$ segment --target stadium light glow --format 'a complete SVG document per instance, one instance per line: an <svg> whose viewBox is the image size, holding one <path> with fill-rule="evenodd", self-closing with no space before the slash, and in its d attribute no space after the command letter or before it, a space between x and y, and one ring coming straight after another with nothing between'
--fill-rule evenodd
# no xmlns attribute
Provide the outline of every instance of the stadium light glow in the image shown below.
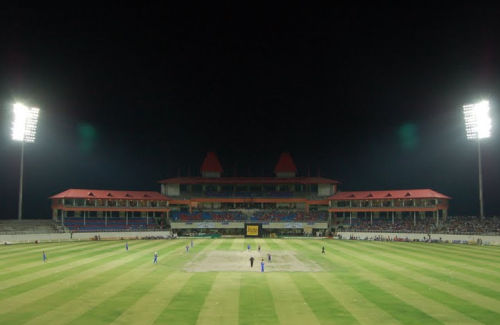
<svg viewBox="0 0 500 325"><path fill-rule="evenodd" d="M484 203L483 196L482 173L481 150L481 144L480 146L481 139L489 138L491 135L492 121L489 115L490 107L488 100L483 100L477 103L465 105L463 106L467 140L477 140L478 161L479 189L480 217L484 218Z"/></svg>
<svg viewBox="0 0 500 325"><path fill-rule="evenodd" d="M12 126L12 140L19 141L31 143L35 142L37 125L38 123L39 108L34 107L30 108L21 103L15 103L13 111L14 113L14 118Z"/></svg>
<svg viewBox="0 0 500 325"><path fill-rule="evenodd" d="M30 108L21 103L15 103L13 106L13 111L14 117L12 125L12 139L21 142L20 180L18 210L18 219L22 220L22 210L23 188L23 173L24 151L24 143L35 143L37 124L38 124L39 108L34 107Z"/></svg>
<svg viewBox="0 0 500 325"><path fill-rule="evenodd" d="M478 103L466 105L463 105L467 139L476 140L485 138L489 138L491 135L492 122L489 113L490 108L488 100L484 100Z"/></svg>

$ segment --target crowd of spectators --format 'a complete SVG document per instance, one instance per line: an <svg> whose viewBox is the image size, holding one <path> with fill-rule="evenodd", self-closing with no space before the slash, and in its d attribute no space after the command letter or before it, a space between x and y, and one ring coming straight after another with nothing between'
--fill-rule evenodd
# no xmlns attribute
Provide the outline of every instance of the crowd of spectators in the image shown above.
<svg viewBox="0 0 500 325"><path fill-rule="evenodd" d="M236 197L240 198L259 197L293 197L294 193L292 192L279 191L265 192L240 192L242 191L234 192L223 192L211 191L207 191L204 195L211 197Z"/></svg>
<svg viewBox="0 0 500 325"><path fill-rule="evenodd" d="M182 222L191 221L216 221L220 222L244 220L245 216L241 212L237 211L198 211L188 212L172 211L170 216L173 221L184 221Z"/></svg>
<svg viewBox="0 0 500 325"><path fill-rule="evenodd" d="M329 213L325 211L313 211L307 214L305 211L293 210L260 210L248 216L239 211L198 211L188 212L172 211L170 215L171 220L176 221L188 222L195 221L215 221L219 222L234 221L272 222L299 222L322 221L326 221Z"/></svg>
<svg viewBox="0 0 500 325"><path fill-rule="evenodd" d="M160 229L153 218L145 219L147 218L133 217L128 218L128 224L126 218L107 218L107 222L105 218L86 218L85 220L81 217L69 217L64 219L64 225L72 232L83 232L106 231L143 231Z"/></svg>
<svg viewBox="0 0 500 325"><path fill-rule="evenodd" d="M434 218L430 218L423 220L418 219L415 225L413 217L395 219L393 224L391 219L373 219L372 223L369 219L365 219L353 218L351 225L345 222L338 225L339 230L343 230L365 232L389 232L402 233L406 232L411 233L432 233L455 234L500 234L500 217L487 217L482 219L475 216L457 216L455 217L449 217L444 220L442 218L437 225Z"/></svg>

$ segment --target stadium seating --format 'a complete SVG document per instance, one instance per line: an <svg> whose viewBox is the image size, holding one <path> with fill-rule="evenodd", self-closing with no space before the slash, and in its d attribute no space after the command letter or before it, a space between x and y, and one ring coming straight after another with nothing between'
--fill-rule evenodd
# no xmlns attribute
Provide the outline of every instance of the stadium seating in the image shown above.
<svg viewBox="0 0 500 325"><path fill-rule="evenodd" d="M247 218L242 212L236 211L202 211L188 212L172 211L170 215L171 220L184 222L199 221L243 221L245 220L255 222L291 222L314 221L327 221L328 212L324 211L317 211L307 214L303 211L277 210L263 210L255 213Z"/></svg>
<svg viewBox="0 0 500 325"><path fill-rule="evenodd" d="M53 233L64 232L60 225L52 220L42 219L29 219L27 220L0 220L0 234L30 234Z"/></svg>
<svg viewBox="0 0 500 325"><path fill-rule="evenodd" d="M348 219L344 220L344 224L340 224L345 230L367 232L399 232L422 233L463 234L487 234L496 235L500 233L500 217L486 217L482 219L475 216L449 216L445 220L441 219L438 226L433 218L428 218L425 220L418 220L415 225L413 217L403 217L396 219L393 224L391 219L373 219L373 222L366 218L352 218L350 226L348 223Z"/></svg>
<svg viewBox="0 0 500 325"><path fill-rule="evenodd" d="M85 223L83 217L72 217L70 218L66 218L64 224L70 231L77 232L113 231L140 231L157 229L157 225L151 217L149 220L149 225L146 218L134 217L128 218L128 225L125 218L107 218L107 225L105 218L86 218Z"/></svg>

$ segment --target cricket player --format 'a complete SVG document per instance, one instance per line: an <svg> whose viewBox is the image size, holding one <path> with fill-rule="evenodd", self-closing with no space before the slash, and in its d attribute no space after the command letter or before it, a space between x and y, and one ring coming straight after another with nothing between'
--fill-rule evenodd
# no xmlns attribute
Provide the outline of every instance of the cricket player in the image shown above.
<svg viewBox="0 0 500 325"><path fill-rule="evenodd" d="M156 264L157 264L158 260L158 254L156 251L154 254L154 259L153 263Z"/></svg>
<svg viewBox="0 0 500 325"><path fill-rule="evenodd" d="M189 251L189 245L186 245L185 248L186 249L186 253L190 252Z"/></svg>
<svg viewBox="0 0 500 325"><path fill-rule="evenodd" d="M250 260L250 265L252 269L253 267L254 259L253 255L249 260Z"/></svg>
<svg viewBox="0 0 500 325"><path fill-rule="evenodd" d="M128 251L128 243L127 241L125 247L126 251Z"/></svg>
<svg viewBox="0 0 500 325"><path fill-rule="evenodd" d="M261 246L259 244L258 246L258 250L260 253L261 249Z"/></svg>
<svg viewBox="0 0 500 325"><path fill-rule="evenodd" d="M247 246L247 249L249 252L251 247L249 243Z"/></svg>
<svg viewBox="0 0 500 325"><path fill-rule="evenodd" d="M46 251L42 251L42 255L43 261L45 264L47 260L47 256L45 252Z"/></svg>
<svg viewBox="0 0 500 325"><path fill-rule="evenodd" d="M325 254L325 248L326 247L322 246L322 254Z"/></svg>
<svg viewBox="0 0 500 325"><path fill-rule="evenodd" d="M268 263L269 261L270 263L272 258L270 253L267 254L268 259Z"/></svg>
<svg viewBox="0 0 500 325"><path fill-rule="evenodd" d="M261 264L261 272L264 272L264 259L262 259Z"/></svg>

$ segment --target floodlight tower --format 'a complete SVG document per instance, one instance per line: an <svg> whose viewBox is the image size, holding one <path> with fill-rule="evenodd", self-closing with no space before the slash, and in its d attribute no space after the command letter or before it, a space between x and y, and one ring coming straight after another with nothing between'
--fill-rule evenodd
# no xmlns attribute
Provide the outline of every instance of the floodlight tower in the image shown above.
<svg viewBox="0 0 500 325"><path fill-rule="evenodd" d="M480 218L484 218L484 209L482 181L481 145L480 147L481 139L489 138L491 134L492 122L489 113L490 108L488 99L474 104L463 105L467 140L477 140L478 160L479 186L480 216Z"/></svg>
<svg viewBox="0 0 500 325"><path fill-rule="evenodd" d="M12 125L12 139L21 142L21 150L20 173L19 199L18 212L18 220L22 220L22 206L23 184L23 171L24 149L24 143L34 143L35 141L37 124L38 122L39 108L34 107L30 108L21 103L15 103L13 107L14 119Z"/></svg>

